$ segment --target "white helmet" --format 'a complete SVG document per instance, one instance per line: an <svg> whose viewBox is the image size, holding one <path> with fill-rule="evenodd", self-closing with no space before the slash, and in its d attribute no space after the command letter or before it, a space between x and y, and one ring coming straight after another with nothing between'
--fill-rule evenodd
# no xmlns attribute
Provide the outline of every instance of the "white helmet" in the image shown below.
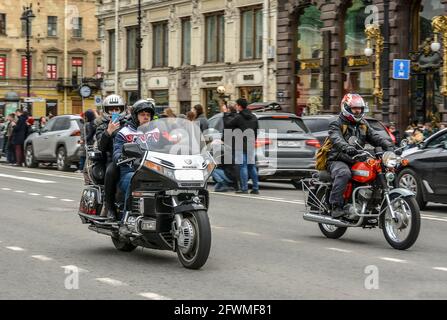
<svg viewBox="0 0 447 320"><path fill-rule="evenodd" d="M122 97L113 93L105 98L103 104L103 108L104 114L110 116L111 110L118 107L120 111L119 112L120 114L124 116L125 114L125 103Z"/></svg>

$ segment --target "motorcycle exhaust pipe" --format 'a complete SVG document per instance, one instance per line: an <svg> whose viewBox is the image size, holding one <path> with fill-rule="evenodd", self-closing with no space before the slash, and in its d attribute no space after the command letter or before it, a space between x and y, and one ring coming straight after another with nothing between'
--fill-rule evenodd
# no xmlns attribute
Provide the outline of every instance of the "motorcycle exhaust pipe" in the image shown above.
<svg viewBox="0 0 447 320"><path fill-rule="evenodd" d="M349 223L340 221L329 216L324 216L317 214L305 213L303 216L304 220L314 222L326 224L333 225L337 227L358 227L362 224L363 220L363 217L360 217L359 221L356 223Z"/></svg>

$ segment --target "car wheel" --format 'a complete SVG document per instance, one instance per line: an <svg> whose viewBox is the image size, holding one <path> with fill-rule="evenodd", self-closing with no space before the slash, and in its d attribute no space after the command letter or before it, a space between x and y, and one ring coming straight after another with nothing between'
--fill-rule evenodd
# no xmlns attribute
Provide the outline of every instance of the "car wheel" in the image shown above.
<svg viewBox="0 0 447 320"><path fill-rule="evenodd" d="M397 183L398 187L407 189L415 193L417 197L415 197L420 209L423 210L426 206L427 202L425 200L424 202L422 184L415 171L407 168L401 171L398 176Z"/></svg>
<svg viewBox="0 0 447 320"><path fill-rule="evenodd" d="M60 171L68 171L70 167L70 165L67 160L66 151L64 147L59 147L57 151L57 169Z"/></svg>
<svg viewBox="0 0 447 320"><path fill-rule="evenodd" d="M33 147L30 143L26 148L25 163L26 167L30 168L34 168L38 167L38 163L35 158L34 156Z"/></svg>

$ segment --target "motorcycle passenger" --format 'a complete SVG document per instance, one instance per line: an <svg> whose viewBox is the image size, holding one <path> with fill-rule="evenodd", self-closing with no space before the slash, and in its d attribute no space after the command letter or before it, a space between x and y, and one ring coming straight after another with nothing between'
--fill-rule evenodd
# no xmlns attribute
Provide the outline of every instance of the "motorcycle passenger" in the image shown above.
<svg viewBox="0 0 447 320"><path fill-rule="evenodd" d="M131 113L131 119L128 123L127 126L119 130L114 140L113 149L113 160L116 165L122 156L122 149L124 144L127 143L134 142L139 135L137 130L139 126L146 124L153 120L155 113L155 109L152 103L142 99L139 100L133 105ZM129 196L130 183L134 170L130 163L119 165L120 173L119 186L121 191L125 194L125 200L124 211L126 210L126 206Z"/></svg>
<svg viewBox="0 0 447 320"><path fill-rule="evenodd" d="M102 210L100 216L103 217L116 218L115 200L116 186L119 179L119 169L113 161L113 141L119 129L123 128L126 124L128 120L125 103L121 96L114 94L105 97L103 104L103 117L98 121L99 123L96 130L96 137L98 144L98 148L104 155L106 159L106 169L104 181L104 201Z"/></svg>
<svg viewBox="0 0 447 320"><path fill-rule="evenodd" d="M363 147L367 142L374 147L381 147L386 151L393 151L393 146L391 142L381 137L376 131L372 129L364 119L365 111L367 105L359 94L351 93L347 93L343 98L341 102L341 112L338 118L329 124L329 137L333 145L328 154L328 162L327 169L330 173L333 180L332 188L329 200L331 207L331 215L335 218L342 216L347 213L343 207L344 203L343 195L348 183L352 176L350 167L358 161L365 161L365 159L352 158L360 153L356 148L348 143L349 138L353 136L358 137L358 144Z"/></svg>

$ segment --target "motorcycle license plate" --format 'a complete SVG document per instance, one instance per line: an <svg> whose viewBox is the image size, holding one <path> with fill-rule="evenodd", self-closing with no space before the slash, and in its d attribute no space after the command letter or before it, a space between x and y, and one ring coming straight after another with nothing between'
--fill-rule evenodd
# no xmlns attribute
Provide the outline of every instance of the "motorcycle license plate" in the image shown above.
<svg viewBox="0 0 447 320"><path fill-rule="evenodd" d="M179 181L203 181L204 177L202 170L178 170L176 171L175 172L175 178Z"/></svg>
<svg viewBox="0 0 447 320"><path fill-rule="evenodd" d="M302 146L302 142L300 141L278 141L278 146L281 147L297 147Z"/></svg>

